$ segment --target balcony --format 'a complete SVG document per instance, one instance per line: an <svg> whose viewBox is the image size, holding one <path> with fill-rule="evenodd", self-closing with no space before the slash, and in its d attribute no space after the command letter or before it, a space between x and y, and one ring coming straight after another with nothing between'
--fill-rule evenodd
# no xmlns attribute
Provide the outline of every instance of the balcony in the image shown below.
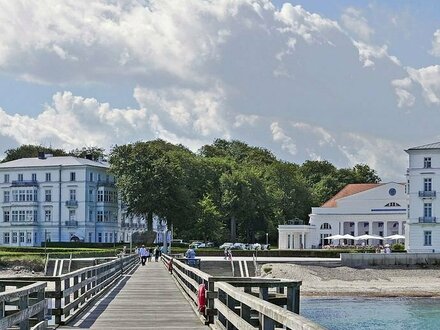
<svg viewBox="0 0 440 330"><path fill-rule="evenodd" d="M97 181L97 186L100 187L115 187L115 183L114 182L106 181Z"/></svg>
<svg viewBox="0 0 440 330"><path fill-rule="evenodd" d="M27 220L23 221L15 220L11 220L10 222L11 226L37 226L38 224L38 222L33 220Z"/></svg>
<svg viewBox="0 0 440 330"><path fill-rule="evenodd" d="M419 223L436 223L436 217L429 217L423 216L425 217L419 217Z"/></svg>
<svg viewBox="0 0 440 330"><path fill-rule="evenodd" d="M69 208L77 208L78 206L78 201L74 200L69 200L65 202L65 205Z"/></svg>
<svg viewBox="0 0 440 330"><path fill-rule="evenodd" d="M65 221L65 225L68 227L78 227L78 221L74 220L67 220L69 221Z"/></svg>
<svg viewBox="0 0 440 330"><path fill-rule="evenodd" d="M433 191L419 191L419 197L424 198L435 198L436 196L436 192L435 190Z"/></svg>
<svg viewBox="0 0 440 330"><path fill-rule="evenodd" d="M38 188L38 181L34 180L15 180L11 181L11 187L26 187L37 186Z"/></svg>

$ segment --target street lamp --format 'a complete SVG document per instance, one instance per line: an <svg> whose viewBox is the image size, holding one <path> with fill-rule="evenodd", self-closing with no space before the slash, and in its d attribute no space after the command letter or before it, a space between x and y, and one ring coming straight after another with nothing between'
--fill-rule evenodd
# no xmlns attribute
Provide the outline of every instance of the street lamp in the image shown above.
<svg viewBox="0 0 440 330"><path fill-rule="evenodd" d="M266 245L268 245L268 234L266 231Z"/></svg>

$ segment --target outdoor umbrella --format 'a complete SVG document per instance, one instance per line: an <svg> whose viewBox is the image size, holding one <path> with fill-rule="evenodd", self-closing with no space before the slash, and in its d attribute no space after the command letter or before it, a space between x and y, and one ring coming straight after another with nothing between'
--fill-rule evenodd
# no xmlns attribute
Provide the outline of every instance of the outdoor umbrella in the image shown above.
<svg viewBox="0 0 440 330"><path fill-rule="evenodd" d="M328 239L335 240L342 239L343 237L342 235L337 234L335 235L330 236L324 238L326 239Z"/></svg>
<svg viewBox="0 0 440 330"><path fill-rule="evenodd" d="M365 240L372 239L383 240L384 238L380 236L366 234L364 235L354 237L354 240Z"/></svg>
<svg viewBox="0 0 440 330"><path fill-rule="evenodd" d="M355 237L349 234L346 234L342 236L341 239L355 239Z"/></svg>
<svg viewBox="0 0 440 330"><path fill-rule="evenodd" d="M396 234L394 235L392 235L384 237L384 239L398 240L399 239L405 239L405 236Z"/></svg>

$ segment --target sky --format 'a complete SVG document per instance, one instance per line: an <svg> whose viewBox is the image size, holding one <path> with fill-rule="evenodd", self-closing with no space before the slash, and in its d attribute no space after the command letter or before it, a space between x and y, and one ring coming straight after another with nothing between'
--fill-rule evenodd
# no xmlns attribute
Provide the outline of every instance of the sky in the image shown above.
<svg viewBox="0 0 440 330"><path fill-rule="evenodd" d="M351 167L359 163L371 166L384 181L403 181L408 162L406 148L440 141L440 20L440 1L351 1L301 0L297 1L233 0L66 0L16 1L0 0L0 153L23 144L38 144L69 150L86 146L104 147L109 152L112 146L159 138L184 145L194 151L218 138L241 140L249 144L270 149L278 158L300 164L307 160L327 160L339 167Z"/></svg>

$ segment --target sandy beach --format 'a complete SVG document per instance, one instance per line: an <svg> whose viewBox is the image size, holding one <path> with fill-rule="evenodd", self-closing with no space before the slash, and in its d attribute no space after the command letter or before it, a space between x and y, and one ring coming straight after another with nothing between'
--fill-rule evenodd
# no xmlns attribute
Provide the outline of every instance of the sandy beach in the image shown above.
<svg viewBox="0 0 440 330"><path fill-rule="evenodd" d="M307 296L351 296L404 297L440 297L440 267L436 268L432 267L427 269L419 268L395 268L381 269L377 268L359 269L347 267L336 267L310 266L290 264L267 264L262 266L261 273L263 277L273 277L297 280L302 281L301 294Z"/></svg>

